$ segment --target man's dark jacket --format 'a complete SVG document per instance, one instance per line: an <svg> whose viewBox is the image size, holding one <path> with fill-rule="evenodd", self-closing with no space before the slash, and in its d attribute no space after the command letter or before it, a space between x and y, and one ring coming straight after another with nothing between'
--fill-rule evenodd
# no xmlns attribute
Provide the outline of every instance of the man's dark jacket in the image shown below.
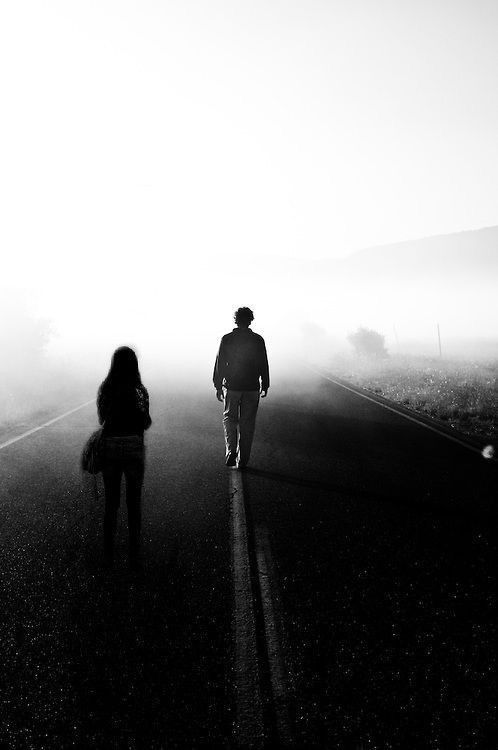
<svg viewBox="0 0 498 750"><path fill-rule="evenodd" d="M230 390L243 391L259 391L261 377L261 388L266 391L269 387L269 369L266 349L264 339L249 328L237 328L222 337L213 372L213 381L217 391L223 386Z"/></svg>

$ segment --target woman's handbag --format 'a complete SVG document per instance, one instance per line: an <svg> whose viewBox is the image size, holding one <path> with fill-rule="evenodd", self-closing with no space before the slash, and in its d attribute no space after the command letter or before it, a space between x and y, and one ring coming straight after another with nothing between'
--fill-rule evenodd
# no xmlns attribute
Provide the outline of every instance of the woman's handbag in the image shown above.
<svg viewBox="0 0 498 750"><path fill-rule="evenodd" d="M104 445L103 427L93 432L85 445L82 453L81 462L82 469L94 475L102 471L104 463Z"/></svg>

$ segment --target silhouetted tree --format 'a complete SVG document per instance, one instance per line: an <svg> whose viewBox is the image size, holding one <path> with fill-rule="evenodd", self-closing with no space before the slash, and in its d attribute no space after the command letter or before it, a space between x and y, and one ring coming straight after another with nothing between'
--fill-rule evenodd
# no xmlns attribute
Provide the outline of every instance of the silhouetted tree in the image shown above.
<svg viewBox="0 0 498 750"><path fill-rule="evenodd" d="M360 327L357 331L348 335L348 340L354 348L357 354L372 357L387 357L388 353L385 344L385 337L381 334L371 329Z"/></svg>

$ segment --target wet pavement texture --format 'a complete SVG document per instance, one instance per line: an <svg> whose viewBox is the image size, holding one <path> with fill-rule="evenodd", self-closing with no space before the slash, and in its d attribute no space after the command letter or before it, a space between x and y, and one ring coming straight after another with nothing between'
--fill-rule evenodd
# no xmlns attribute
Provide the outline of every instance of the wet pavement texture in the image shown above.
<svg viewBox="0 0 498 750"><path fill-rule="evenodd" d="M263 530L270 543L280 650L287 675L288 699L295 747L354 748L488 748L487 737L495 718L495 534L496 465L326 382L276 382L260 408L252 466L242 477L250 531ZM80 476L78 463L82 444L96 423L92 406L0 452L0 500L4 518L0 553L1 629L0 676L2 680L0 745L9 748L107 747L118 748L230 747L234 699L231 681L232 617L228 485L221 429L221 408L208 388L197 396L151 391L152 428L147 439L147 464L143 503L144 575L127 572L126 511L121 507L115 570L104 571L101 562L102 487L95 496L92 478Z"/></svg>
<svg viewBox="0 0 498 750"><path fill-rule="evenodd" d="M289 698L297 747L372 748L488 748L495 721L496 558L495 531L496 466L432 433L325 383L314 397L292 395L275 399L272 412L262 416L254 467L244 475L245 496L255 526L267 529L274 559L284 633L282 648L291 687ZM279 445L274 442L275 433L283 439Z"/></svg>
<svg viewBox="0 0 498 750"><path fill-rule="evenodd" d="M80 476L78 464L82 444L96 422L92 407L5 449L2 456L5 471L1 498L6 521L0 555L2 614L2 680L0 745L11 748L102 747L111 748L225 746L230 732L231 710L230 693L231 605L228 502L225 475L219 440L206 450L203 432L190 434L178 409L171 415L167 400L157 399L154 417L157 425L148 437L146 480L143 501L144 573L137 574L127 571L126 504L121 505L115 569L107 571L102 568L101 532L103 501L100 477L95 495L92 477ZM214 408L214 421L203 403L212 430L220 439L219 410Z"/></svg>

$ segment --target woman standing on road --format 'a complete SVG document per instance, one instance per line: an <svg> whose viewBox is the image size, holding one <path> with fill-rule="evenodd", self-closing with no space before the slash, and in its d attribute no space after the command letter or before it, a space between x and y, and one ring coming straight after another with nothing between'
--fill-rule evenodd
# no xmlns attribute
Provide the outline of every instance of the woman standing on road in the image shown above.
<svg viewBox="0 0 498 750"><path fill-rule="evenodd" d="M107 567L112 567L114 555L114 540L117 523L117 515L120 502L120 489L122 476L124 473L126 485L126 500L128 512L129 547L129 558L130 568L136 570L140 568L141 494L144 474L144 430L149 428L151 424L148 393L141 381L136 354L131 348L122 346L113 353L109 373L98 390L97 403L99 423L103 424L104 452L103 478L105 493L104 534L104 562Z"/></svg>

